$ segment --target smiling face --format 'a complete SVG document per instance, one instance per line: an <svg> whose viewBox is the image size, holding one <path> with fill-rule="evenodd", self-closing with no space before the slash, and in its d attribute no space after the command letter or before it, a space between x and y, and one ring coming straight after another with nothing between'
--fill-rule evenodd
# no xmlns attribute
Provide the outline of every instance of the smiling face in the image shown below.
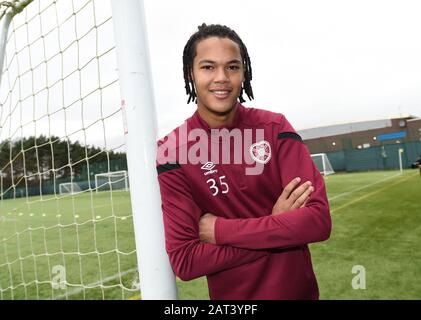
<svg viewBox="0 0 421 320"><path fill-rule="evenodd" d="M192 77L195 85L197 96L198 111L204 120L209 123L216 120L218 122L229 122L234 117L236 103L241 91L242 84L244 80L244 68L240 51L238 44L228 38L210 37L197 43L196 50L196 55L193 61L193 68Z"/></svg>

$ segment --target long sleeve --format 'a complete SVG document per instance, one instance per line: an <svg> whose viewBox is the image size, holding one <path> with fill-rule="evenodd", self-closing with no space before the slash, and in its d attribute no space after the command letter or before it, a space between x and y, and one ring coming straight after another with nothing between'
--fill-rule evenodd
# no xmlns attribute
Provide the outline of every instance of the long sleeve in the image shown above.
<svg viewBox="0 0 421 320"><path fill-rule="evenodd" d="M248 263L267 255L269 253L262 251L254 251L226 246L221 246L202 243L199 239L199 222L202 212L193 199L192 194L185 176L182 171L182 167L164 172L158 175L161 194L166 244L166 249L173 269L177 276L183 280L190 280L202 276L207 275Z"/></svg>
<svg viewBox="0 0 421 320"><path fill-rule="evenodd" d="M282 185L283 189L294 177L301 177L302 181L311 181L315 189L305 207L285 212L274 216L270 215L257 218L237 219L227 219L218 217L215 226L215 233L216 243L220 245L229 245L235 247L249 249L279 249L304 245L315 242L323 241L329 238L331 230L331 221L325 186L323 179L313 162L307 148L285 118L284 126L289 132L280 132L277 138L276 155L276 160L280 170Z"/></svg>

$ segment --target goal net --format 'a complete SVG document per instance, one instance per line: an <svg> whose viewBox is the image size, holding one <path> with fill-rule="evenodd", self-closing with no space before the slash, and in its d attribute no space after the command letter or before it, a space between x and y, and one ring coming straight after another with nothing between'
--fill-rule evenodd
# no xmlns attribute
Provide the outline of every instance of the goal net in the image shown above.
<svg viewBox="0 0 421 320"><path fill-rule="evenodd" d="M61 183L59 186L59 194L73 194L79 192L83 191L82 190L77 183Z"/></svg>
<svg viewBox="0 0 421 320"><path fill-rule="evenodd" d="M95 175L95 186L96 192L103 191L118 191L116 190L129 191L128 176L127 171L116 171L118 172L101 173Z"/></svg>
<svg viewBox="0 0 421 320"><path fill-rule="evenodd" d="M314 162L321 174L326 176L327 175L335 173L329 160L326 154L324 153L320 153L318 154L312 154L311 156Z"/></svg>
<svg viewBox="0 0 421 320"><path fill-rule="evenodd" d="M0 85L0 299L126 299L139 294L139 286L132 214L129 193L113 191L128 187L126 151L114 38L111 4L108 0L60 0L0 1L1 30L0 44L2 63ZM96 193L99 178L105 182L107 192ZM126 172L116 176L115 171Z"/></svg>

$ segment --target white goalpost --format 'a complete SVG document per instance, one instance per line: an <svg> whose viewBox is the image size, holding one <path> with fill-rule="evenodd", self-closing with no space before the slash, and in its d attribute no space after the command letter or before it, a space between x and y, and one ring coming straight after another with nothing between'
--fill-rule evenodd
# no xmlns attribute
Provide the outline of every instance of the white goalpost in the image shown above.
<svg viewBox="0 0 421 320"><path fill-rule="evenodd" d="M82 192L82 190L77 183L70 182L68 183L63 183L59 184L59 193L60 195L65 194L73 194L77 193Z"/></svg>
<svg viewBox="0 0 421 320"><path fill-rule="evenodd" d="M0 239L0 299L177 299L177 291L174 274L169 263L165 248L160 196L155 165L156 143L156 125L148 52L145 18L142 0L0 0ZM97 192L105 190L130 192Z"/></svg>
<svg viewBox="0 0 421 320"><path fill-rule="evenodd" d="M125 191L129 191L128 175L127 171L123 170L124 171L118 171L103 173L95 174L95 188L96 192L103 191L115 191L120 190Z"/></svg>
<svg viewBox="0 0 421 320"><path fill-rule="evenodd" d="M128 157L129 172L132 176L141 178L131 180L131 200L134 212L133 216L136 232L136 243L140 274L140 283L143 299L177 299L177 289L175 283L175 276L166 253L161 206L161 200L156 170L156 152L157 128L149 56L147 32L143 0L112 0L112 4L119 71L122 95L122 107L126 112L127 133Z"/></svg>
<svg viewBox="0 0 421 320"><path fill-rule="evenodd" d="M324 153L319 153L317 154L311 154L311 156L320 173L325 176L335 173L331 164L326 154Z"/></svg>

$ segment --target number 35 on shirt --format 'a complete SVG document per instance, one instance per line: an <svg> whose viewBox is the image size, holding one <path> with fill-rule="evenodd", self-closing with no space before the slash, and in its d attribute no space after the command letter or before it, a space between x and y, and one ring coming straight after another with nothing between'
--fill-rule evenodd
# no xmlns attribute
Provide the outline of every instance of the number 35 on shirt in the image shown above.
<svg viewBox="0 0 421 320"><path fill-rule="evenodd" d="M209 186L213 196L219 195L220 191L223 195L224 194L229 192L229 187L227 183L223 180L227 177L223 176L221 176L220 175L218 183L215 179L211 178L206 181Z"/></svg>

